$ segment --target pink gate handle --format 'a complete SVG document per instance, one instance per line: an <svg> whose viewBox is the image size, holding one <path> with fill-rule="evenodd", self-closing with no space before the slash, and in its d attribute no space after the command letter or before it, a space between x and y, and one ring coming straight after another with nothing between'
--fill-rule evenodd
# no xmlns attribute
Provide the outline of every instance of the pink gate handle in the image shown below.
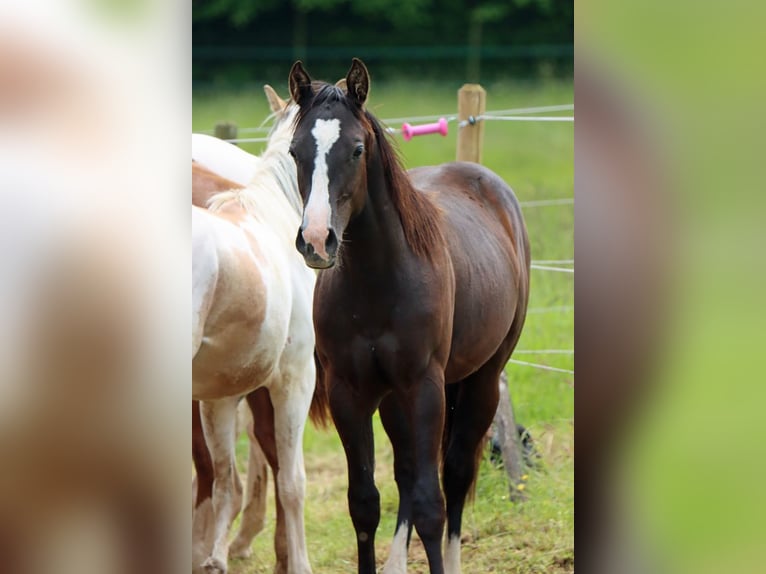
<svg viewBox="0 0 766 574"><path fill-rule="evenodd" d="M446 136L448 132L448 126L446 118L441 118L435 123L425 124L417 126L413 126L407 123L403 124L401 129L404 140L407 141L411 140L413 136L435 133L439 133L443 136Z"/></svg>

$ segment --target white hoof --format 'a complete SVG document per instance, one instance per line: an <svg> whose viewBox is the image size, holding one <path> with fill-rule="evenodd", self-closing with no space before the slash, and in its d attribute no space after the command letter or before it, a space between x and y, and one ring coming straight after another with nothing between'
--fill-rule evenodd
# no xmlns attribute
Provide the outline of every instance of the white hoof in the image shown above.
<svg viewBox="0 0 766 574"><path fill-rule="evenodd" d="M221 561L216 559L212 557L207 558L202 566L206 574L226 574L228 568Z"/></svg>

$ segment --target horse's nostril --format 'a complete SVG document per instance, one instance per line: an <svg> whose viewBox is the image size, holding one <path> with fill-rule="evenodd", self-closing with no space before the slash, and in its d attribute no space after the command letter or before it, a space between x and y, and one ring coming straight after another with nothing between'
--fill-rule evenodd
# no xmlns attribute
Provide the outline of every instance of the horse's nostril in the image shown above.
<svg viewBox="0 0 766 574"><path fill-rule="evenodd" d="M296 238L295 245L297 249L301 254L308 255L313 253L313 247L305 241L303 234L303 229L299 229L298 233Z"/></svg>
<svg viewBox="0 0 766 574"><path fill-rule="evenodd" d="M336 234L333 228L330 228L329 231L328 236L325 243L325 249L328 254L334 254L338 247L338 239Z"/></svg>

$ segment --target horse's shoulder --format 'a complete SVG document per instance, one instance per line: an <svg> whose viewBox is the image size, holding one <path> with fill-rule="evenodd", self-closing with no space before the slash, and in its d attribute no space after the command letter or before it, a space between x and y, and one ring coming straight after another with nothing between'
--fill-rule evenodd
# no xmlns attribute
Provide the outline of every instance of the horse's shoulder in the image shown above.
<svg viewBox="0 0 766 574"><path fill-rule="evenodd" d="M252 243L248 238L245 229L247 222L247 215L238 204L232 203L219 211L213 212L193 206L192 232L194 243L194 256L201 255L204 245L208 245L207 250L211 248L215 251L219 264L229 263L252 251L253 247Z"/></svg>

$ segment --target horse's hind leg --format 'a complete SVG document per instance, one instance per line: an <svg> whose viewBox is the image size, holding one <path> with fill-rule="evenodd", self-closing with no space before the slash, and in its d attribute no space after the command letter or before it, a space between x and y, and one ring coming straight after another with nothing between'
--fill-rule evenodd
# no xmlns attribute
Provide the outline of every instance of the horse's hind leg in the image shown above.
<svg viewBox="0 0 766 574"><path fill-rule="evenodd" d="M390 394L380 403L379 410L384 428L390 439L394 449L394 472L399 494L399 507L396 528L389 556L383 570L384 574L397 574L406 572L407 553L410 542L413 524L412 519L412 491L414 483L414 459L411 426L406 414L397 398L394 394Z"/></svg>
<svg viewBox="0 0 766 574"><path fill-rule="evenodd" d="M235 508L236 492L235 481L239 480L236 474L234 444L236 428L236 413L238 401L235 397L210 401L201 401L200 406L201 419L207 445L211 454L215 476L212 494L212 501L214 520L214 540L212 552L202 565L207 574L223 574L227 571L228 549L228 533L232 518L240 508Z"/></svg>
<svg viewBox="0 0 766 574"><path fill-rule="evenodd" d="M498 404L498 380L504 361L496 356L492 360L466 379L448 388L447 397L448 402L447 407L448 417L442 480L446 499L447 519L447 531L445 553L445 574L460 574L460 541L462 514L466 498L476 478L483 439L491 423Z"/></svg>
<svg viewBox="0 0 766 574"><path fill-rule="evenodd" d="M251 543L255 536L264 528L265 522L267 485L268 481L267 461L255 435L252 408L248 404L248 408L243 411L246 415L246 428L249 440L249 450L247 480L245 495L245 502L242 512L240 527L236 537L230 546L230 552L233 557L248 557L251 552Z"/></svg>

